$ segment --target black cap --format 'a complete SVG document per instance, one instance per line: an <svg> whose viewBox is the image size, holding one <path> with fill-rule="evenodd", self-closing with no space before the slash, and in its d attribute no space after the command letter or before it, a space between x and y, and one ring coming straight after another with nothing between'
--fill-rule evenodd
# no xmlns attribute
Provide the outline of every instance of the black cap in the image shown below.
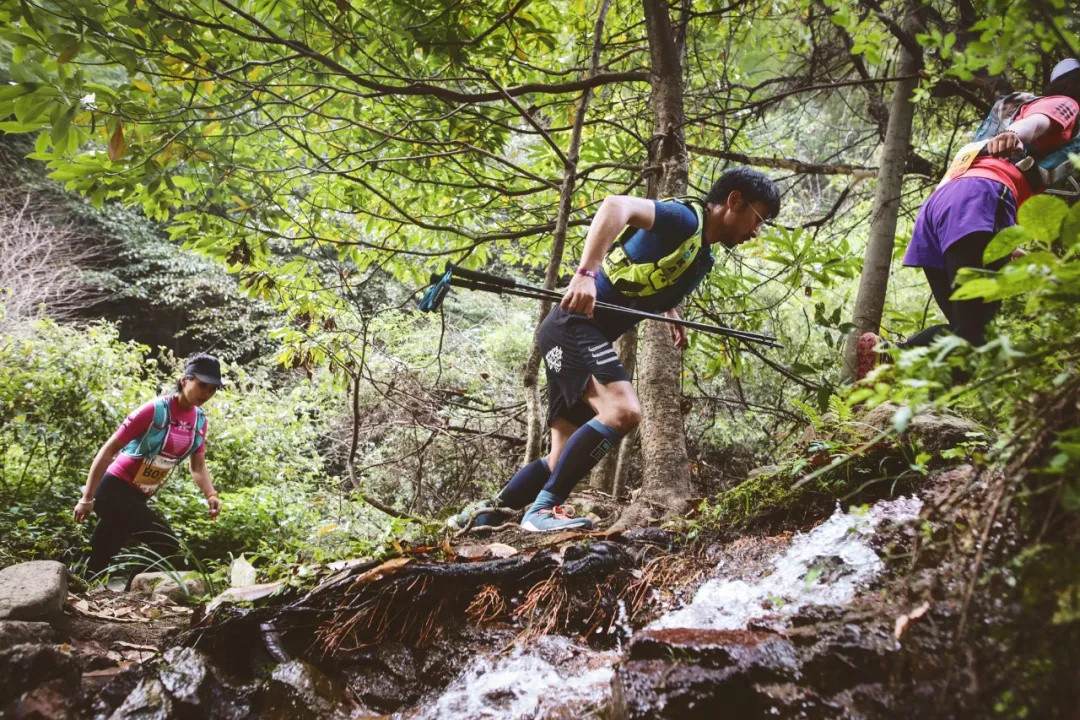
<svg viewBox="0 0 1080 720"><path fill-rule="evenodd" d="M199 353L188 359L184 371L185 376L194 377L204 382L219 386L225 385L221 379L220 364L217 358L211 355L204 353Z"/></svg>

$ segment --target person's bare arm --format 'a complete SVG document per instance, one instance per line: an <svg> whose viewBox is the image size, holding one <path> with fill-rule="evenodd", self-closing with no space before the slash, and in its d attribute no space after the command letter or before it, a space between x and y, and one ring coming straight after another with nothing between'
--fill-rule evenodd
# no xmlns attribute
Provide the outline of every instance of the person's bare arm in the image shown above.
<svg viewBox="0 0 1080 720"><path fill-rule="evenodd" d="M91 464L81 498L74 509L73 516L76 522L81 523L88 517L93 508L95 492L101 481L104 474L112 460L125 444L124 439L117 435L115 435L102 445Z"/></svg>
<svg viewBox="0 0 1080 720"><path fill-rule="evenodd" d="M619 234L627 225L646 230L651 229L655 220L655 204L650 200L626 196L609 196L603 201L588 230L579 267L595 272L599 270L604 257ZM592 317L596 296L595 279L587 275L575 274L561 302L561 307L570 312L583 313Z"/></svg>
<svg viewBox="0 0 1080 720"><path fill-rule="evenodd" d="M208 469L205 462L205 453L200 452L190 455L189 464L193 479L208 501L209 513L212 520L216 520L221 508L221 503L213 486Z"/></svg>
<svg viewBox="0 0 1080 720"><path fill-rule="evenodd" d="M1053 121L1048 116L1041 114L1035 114L1011 124L1007 130L991 138L985 147L988 154L1000 157L1007 157L1021 151L1024 147L1048 132L1053 127Z"/></svg>

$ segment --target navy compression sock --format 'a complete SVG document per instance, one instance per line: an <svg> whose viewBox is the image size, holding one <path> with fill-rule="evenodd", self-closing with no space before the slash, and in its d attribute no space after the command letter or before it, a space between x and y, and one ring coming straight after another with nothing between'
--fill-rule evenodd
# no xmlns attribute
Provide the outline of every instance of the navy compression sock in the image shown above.
<svg viewBox="0 0 1080 720"><path fill-rule="evenodd" d="M549 495L542 499L538 497L537 502L546 501L553 497L560 503L567 498L577 483L591 471L595 466L620 440L621 436L616 430L594 418L576 430L567 441L559 460L542 490Z"/></svg>
<svg viewBox="0 0 1080 720"><path fill-rule="evenodd" d="M551 476L551 471L548 467L545 457L541 457L519 469L497 496L498 505L515 509L519 509L531 503Z"/></svg>

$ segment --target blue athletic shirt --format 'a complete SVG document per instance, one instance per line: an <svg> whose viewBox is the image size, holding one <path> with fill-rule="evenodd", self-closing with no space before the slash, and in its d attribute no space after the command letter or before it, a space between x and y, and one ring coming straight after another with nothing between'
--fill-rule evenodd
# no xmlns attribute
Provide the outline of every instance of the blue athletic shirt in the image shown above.
<svg viewBox="0 0 1080 720"><path fill-rule="evenodd" d="M679 201L655 201L655 218L652 230L639 229L622 244L626 253L633 262L653 262L671 254L687 239L699 230L696 212ZM677 305L698 286L714 265L714 258L708 244L704 242L692 265L672 285L646 297L633 298L616 291L601 268L596 281L597 300L653 313L664 313ZM614 340L641 320L637 318L597 308L593 319L609 340Z"/></svg>

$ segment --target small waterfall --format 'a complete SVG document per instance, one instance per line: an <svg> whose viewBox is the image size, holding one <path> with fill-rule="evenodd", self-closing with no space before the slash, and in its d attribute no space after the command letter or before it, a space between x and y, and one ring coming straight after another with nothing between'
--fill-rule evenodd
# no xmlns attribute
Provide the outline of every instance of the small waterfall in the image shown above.
<svg viewBox="0 0 1080 720"><path fill-rule="evenodd" d="M544 717L553 709L579 708L583 711L603 703L609 695L613 665L620 659L617 652L597 652L573 643L564 637L548 636L532 642L527 649L516 647L505 657L483 656L475 658L470 666L435 700L395 718L439 718L443 720L472 720L484 718L510 719Z"/></svg>
<svg viewBox="0 0 1080 720"><path fill-rule="evenodd" d="M876 528L883 521L898 523L916 519L923 504L917 497L880 501L865 512L837 510L830 518L807 533L796 536L789 547L774 560L771 573L753 583L723 577L724 559L717 565L718 575L701 586L690 604L658 619L649 628L743 629L753 620L769 615L785 618L810 605L842 606L851 602L857 590L865 585L883 569L883 564L870 543Z"/></svg>
<svg viewBox="0 0 1080 720"><path fill-rule="evenodd" d="M808 605L845 605L852 601L856 593L885 568L870 542L881 522L903 523L916 519L923 503L914 497L879 502L867 510L836 511L829 519L807 533L797 535L786 548L776 550L763 577L752 582L725 576L725 558L717 564L717 575L700 587L691 603L659 618L649 628L742 629L755 619L778 615L782 621ZM614 665L622 658L619 652L597 652L562 637L550 636L532 642L525 648L517 647L505 657L479 656L439 697L396 717L401 719L436 717L447 720L483 718L528 719L547 716L555 708L581 713L604 704L609 698Z"/></svg>

